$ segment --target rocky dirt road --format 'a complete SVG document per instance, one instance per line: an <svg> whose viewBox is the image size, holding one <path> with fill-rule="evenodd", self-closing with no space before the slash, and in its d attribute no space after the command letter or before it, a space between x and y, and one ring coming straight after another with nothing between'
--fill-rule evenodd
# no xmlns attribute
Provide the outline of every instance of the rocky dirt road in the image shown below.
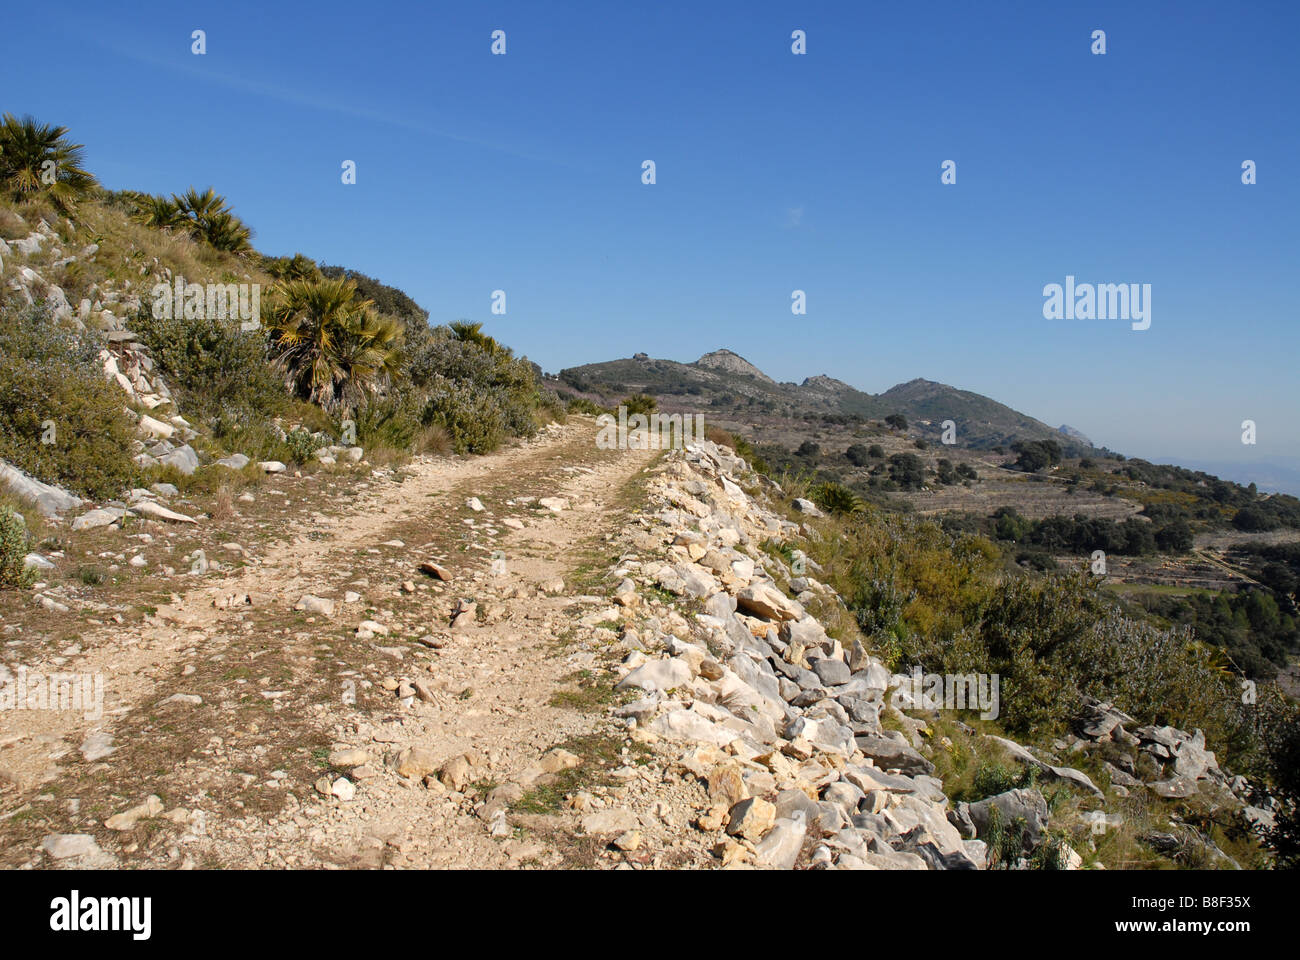
<svg viewBox="0 0 1300 960"><path fill-rule="evenodd" d="M82 612L86 628L74 645L26 666L32 671L101 675L105 689L104 715L96 720L70 710L0 711L0 831L4 866L497 866L521 862L560 864L577 855L566 831L549 825L559 808L556 780L576 787L581 766L617 769L628 744L605 729L608 691L591 688L593 653L574 650L571 640L598 632L608 600L581 594L582 578L618 556L609 544L637 502L638 481L654 453L596 450L592 425L577 420L528 443L480 459L419 459L396 475L321 503L239 570L196 577L133 626L103 622L115 599L102 594ZM507 806L537 821L533 831L504 823ZM227 555L214 542L205 555Z"/></svg>

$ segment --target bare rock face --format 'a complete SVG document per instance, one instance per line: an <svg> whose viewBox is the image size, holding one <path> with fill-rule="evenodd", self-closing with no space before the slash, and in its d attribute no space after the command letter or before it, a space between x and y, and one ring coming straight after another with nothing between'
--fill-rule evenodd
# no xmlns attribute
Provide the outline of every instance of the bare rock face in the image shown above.
<svg viewBox="0 0 1300 960"><path fill-rule="evenodd" d="M775 384L775 381L742 357L732 351L724 348L705 354L696 361L696 365L721 370L725 372L749 375L767 384Z"/></svg>

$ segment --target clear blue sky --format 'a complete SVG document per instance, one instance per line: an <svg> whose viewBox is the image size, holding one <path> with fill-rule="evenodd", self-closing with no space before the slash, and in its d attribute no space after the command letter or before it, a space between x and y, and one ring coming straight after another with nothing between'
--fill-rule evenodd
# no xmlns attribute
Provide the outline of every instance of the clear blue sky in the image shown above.
<svg viewBox="0 0 1300 960"><path fill-rule="evenodd" d="M783 381L825 372L874 393L918 375L984 393L1055 425L1064 422L1129 455L1240 462L1300 456L1296 375L1300 116L1300 3L846 3L704 2L326 3L10 4L4 14L5 109L69 126L105 185L159 192L214 185L255 230L258 249L348 265L408 291L439 322L471 318L548 370L643 352L685 361L726 345ZM1044 321L1042 287L1069 274L1082 281L1151 283L1152 328L1134 333L1123 320ZM508 316L490 315L490 291L507 290ZM807 290L808 316L790 315L790 292ZM1240 422L1258 422L1258 446L1240 444ZM792 29L807 30L808 55L790 54ZM340 184L341 161L357 161L358 185ZM489 54L492 30L507 31L507 55ZM941 162L957 161L957 186L940 185ZM1108 54L1090 54L1092 30L1106 30ZM193 29L207 31L207 55L190 54ZM1258 185L1240 184L1244 159L1258 163ZM657 162L657 185L640 183L644 159Z"/></svg>

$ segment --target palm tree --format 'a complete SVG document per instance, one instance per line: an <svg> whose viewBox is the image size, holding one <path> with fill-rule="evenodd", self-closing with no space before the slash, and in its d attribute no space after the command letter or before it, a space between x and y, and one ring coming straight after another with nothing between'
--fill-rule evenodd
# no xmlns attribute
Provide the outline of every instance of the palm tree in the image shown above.
<svg viewBox="0 0 1300 960"><path fill-rule="evenodd" d="M195 238L206 242L217 249L238 253L251 250L251 231L230 211L225 199L210 187L201 194L192 186L182 195L173 194L170 199L161 196L144 198L137 219L147 225L159 227L185 227Z"/></svg>
<svg viewBox="0 0 1300 960"><path fill-rule="evenodd" d="M262 257L262 265L264 270L279 280L289 280L306 279L319 280L323 276L317 263L302 253L295 253L293 257Z"/></svg>
<svg viewBox="0 0 1300 960"><path fill-rule="evenodd" d="M5 191L18 201L42 195L47 196L62 213L68 213L75 207L75 203L96 187L95 178L83 168L83 146L67 141L68 128L40 123L26 115L20 120L5 112L0 123L0 183Z"/></svg>
<svg viewBox="0 0 1300 960"><path fill-rule="evenodd" d="M489 354L494 356L501 354L509 356L510 350L500 344L492 337L482 333L481 329L483 325L481 322L473 323L461 320L448 324L454 340L474 344L480 347Z"/></svg>
<svg viewBox="0 0 1300 960"><path fill-rule="evenodd" d="M174 227L181 226L184 222L178 204L173 200L163 196L143 195L139 201L140 206L135 218L146 225L156 227Z"/></svg>
<svg viewBox="0 0 1300 960"><path fill-rule="evenodd" d="M357 298L355 281L342 278L294 279L279 283L269 294L268 328L274 361L283 373L287 384L297 395L332 410L344 405L350 407L392 380L401 366L401 324L374 313L372 301Z"/></svg>
<svg viewBox="0 0 1300 960"><path fill-rule="evenodd" d="M239 252L250 248L251 231L231 213L224 197L218 195L211 186L200 195L192 185L182 196L172 196L182 218L189 222L192 233L218 249Z"/></svg>
<svg viewBox="0 0 1300 960"><path fill-rule="evenodd" d="M200 236L214 248L235 253L242 253L251 250L251 230L232 214L227 212L221 212L211 216L200 225Z"/></svg>
<svg viewBox="0 0 1300 960"><path fill-rule="evenodd" d="M347 376L338 387L337 396L339 404L353 410L379 389L392 383L400 374L403 363L402 339L403 324L398 320L380 315L367 305L354 312L345 337L341 339L338 351L340 366L347 371Z"/></svg>

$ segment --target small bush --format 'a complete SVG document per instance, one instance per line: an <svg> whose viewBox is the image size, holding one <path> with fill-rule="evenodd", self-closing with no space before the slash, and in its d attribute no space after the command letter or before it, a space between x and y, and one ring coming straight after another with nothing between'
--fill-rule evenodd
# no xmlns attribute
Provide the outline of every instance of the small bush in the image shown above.
<svg viewBox="0 0 1300 960"><path fill-rule="evenodd" d="M1068 869L1068 844L1064 835L1058 832L1053 832L1041 840L1039 844L1030 857L1028 863L1029 869L1034 870L1059 871Z"/></svg>
<svg viewBox="0 0 1300 960"><path fill-rule="evenodd" d="M582 415L598 416L606 411L598 405L584 397L572 396L567 399L566 408L567 413Z"/></svg>
<svg viewBox="0 0 1300 960"><path fill-rule="evenodd" d="M1049 554L1037 551L1017 551L1015 559L1017 563L1038 571L1048 572L1057 570L1059 566L1054 558Z"/></svg>
<svg viewBox="0 0 1300 960"><path fill-rule="evenodd" d="M155 364L187 417L210 426L219 418L224 417L245 421L270 419L284 412L287 404L287 395L282 381L267 361L265 334L261 331L242 332L237 321L178 316L168 319L155 318L146 304L131 326L149 349Z"/></svg>
<svg viewBox="0 0 1300 960"><path fill-rule="evenodd" d="M625 406L629 417L634 414L641 414L648 415L656 410L657 402L653 396L643 394L633 394L625 397L620 401L620 405Z"/></svg>
<svg viewBox="0 0 1300 960"><path fill-rule="evenodd" d="M453 449L448 432L443 427L436 425L430 425L422 428L417 434L413 444L413 453L420 454L444 456L450 453Z"/></svg>
<svg viewBox="0 0 1300 960"><path fill-rule="evenodd" d="M488 453L510 436L529 437L537 432L537 413L543 408L535 367L485 336L461 340L442 327L412 355L408 369L412 388L426 397L420 420L423 425L442 427L456 453Z"/></svg>
<svg viewBox="0 0 1300 960"><path fill-rule="evenodd" d="M835 482L825 482L812 487L809 491L809 497L821 508L832 514L849 515L859 512L863 508L861 498L843 485Z"/></svg>
<svg viewBox="0 0 1300 960"><path fill-rule="evenodd" d="M254 461L286 461L291 458L282 434L272 421L245 418L233 410L224 411L210 423L213 443L218 449L209 453L219 452L224 455L242 453Z"/></svg>
<svg viewBox="0 0 1300 960"><path fill-rule="evenodd" d="M484 454L496 449L507 435L506 425L505 400L496 392L466 381L442 380L431 393L424 412L423 423L444 428L454 449L458 454Z"/></svg>
<svg viewBox="0 0 1300 960"><path fill-rule="evenodd" d="M29 538L22 518L7 506L0 506L0 588L11 587L22 588L31 584L35 578L35 571L25 567L24 561L29 549Z"/></svg>
<svg viewBox="0 0 1300 960"><path fill-rule="evenodd" d="M975 773L969 799L974 801L1001 794L1017 787L1019 777L1017 772L1000 763L994 762L985 762L978 767Z"/></svg>
<svg viewBox="0 0 1300 960"><path fill-rule="evenodd" d="M328 445L325 440L302 428L298 428L287 432L284 443L293 462L301 464L307 463L311 458L313 452Z"/></svg>
<svg viewBox="0 0 1300 960"><path fill-rule="evenodd" d="M0 208L0 239L11 240L21 239L27 236L30 232L25 220L15 212L6 208Z"/></svg>
<svg viewBox="0 0 1300 960"><path fill-rule="evenodd" d="M410 452L423 428L420 417L422 410L421 398L411 390L397 390L384 397L373 397L361 406L355 416L357 432L357 443L368 450L380 448L404 452Z"/></svg>
<svg viewBox="0 0 1300 960"><path fill-rule="evenodd" d="M1010 823L1004 823L1000 809L995 805L991 805L984 839L988 852L988 868L993 869L1012 869L1024 853L1027 825L1022 817Z"/></svg>
<svg viewBox="0 0 1300 960"><path fill-rule="evenodd" d="M98 499L114 497L131 484L138 472L131 458L135 426L124 410L126 397L118 385L105 379L98 356L102 346L93 337L54 324L43 304L27 306L10 301L0 306L0 445L0 457L44 482L62 485L78 493Z"/></svg>

